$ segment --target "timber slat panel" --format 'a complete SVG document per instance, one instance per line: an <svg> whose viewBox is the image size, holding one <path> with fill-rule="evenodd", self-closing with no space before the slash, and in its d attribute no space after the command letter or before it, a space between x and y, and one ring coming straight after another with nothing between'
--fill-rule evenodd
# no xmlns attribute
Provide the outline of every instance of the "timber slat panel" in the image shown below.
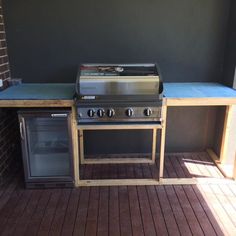
<svg viewBox="0 0 236 236"><path fill-rule="evenodd" d="M67 209L64 220L62 230L61 235L72 235L74 227L74 225L76 218L77 211L79 198L80 196L80 188L76 188L72 190L68 204Z"/></svg>
<svg viewBox="0 0 236 236"><path fill-rule="evenodd" d="M66 212L70 196L71 192L71 190L69 189L63 189L58 203L58 206L55 213L52 223L50 228L49 235L60 235Z"/></svg>
<svg viewBox="0 0 236 236"><path fill-rule="evenodd" d="M109 199L109 187L101 187L100 190L99 206L98 223L97 235L100 236L108 236L109 231L108 233L109 215L109 204L107 200Z"/></svg>
<svg viewBox="0 0 236 236"><path fill-rule="evenodd" d="M231 228L236 227L236 218L234 217L229 217L232 215L236 215L236 212L233 206L228 200L226 196L227 195L222 194L222 192L219 186L217 185L211 185L210 189L211 189L213 193L216 197L219 202L226 213L227 216L231 223L228 222L228 224L234 226ZM236 231L235 232L236 234Z"/></svg>
<svg viewBox="0 0 236 236"><path fill-rule="evenodd" d="M164 218L165 222L166 222L167 228L169 235L180 235L179 229L176 222L173 212L168 199L165 191L164 186L157 186L155 187L158 195L158 197L160 201L160 205L161 205Z"/></svg>
<svg viewBox="0 0 236 236"><path fill-rule="evenodd" d="M156 231L157 233L158 231L158 235L168 235L167 228L163 215L163 212L161 207L160 202L157 196L156 190L154 186L147 186L147 189L149 201L151 206L151 210L155 227Z"/></svg>
<svg viewBox="0 0 236 236"><path fill-rule="evenodd" d="M18 221L15 227L13 235L24 235L27 228L29 222L37 207L39 201L43 192L42 190L34 190L26 208L23 214Z"/></svg>
<svg viewBox="0 0 236 236"><path fill-rule="evenodd" d="M109 190L109 226L109 235L116 236L120 235L120 223L119 206L119 198L118 187L110 187Z"/></svg>
<svg viewBox="0 0 236 236"><path fill-rule="evenodd" d="M177 159L181 159L175 156L173 158L169 158L169 162L171 163L171 166L173 166L176 173L177 177L181 178L182 177L190 177L189 173L186 174L186 172L185 174L186 170L184 171L182 166L181 165L178 161ZM184 169L186 169L185 167Z"/></svg>
<svg viewBox="0 0 236 236"><path fill-rule="evenodd" d="M179 166L182 170L182 174L184 174L184 178L185 177L189 178L192 177L191 173L189 171L186 166L184 160L183 162L183 157L181 156L176 156L176 158L173 158L174 166L178 167ZM181 172L177 173L180 174L180 173ZM179 176L180 178L180 175Z"/></svg>
<svg viewBox="0 0 236 236"><path fill-rule="evenodd" d="M187 222L187 220L184 214L178 199L176 196L173 186L166 186L164 187L168 198L171 206L171 208L175 217L179 230L182 236L183 235L191 235L191 231L189 226Z"/></svg>
<svg viewBox="0 0 236 236"><path fill-rule="evenodd" d="M211 215L209 209L205 204L204 206L204 201L199 200L197 196L198 192L199 194L199 190L195 189L196 191L194 191L192 186L183 186L183 189L191 206L194 213L198 221L198 222L193 221L194 225L195 224L199 223L205 235L216 235L216 232L218 235L219 231L215 231L215 230L212 224L216 222L213 220L212 213ZM212 223L211 221L212 219Z"/></svg>
<svg viewBox="0 0 236 236"><path fill-rule="evenodd" d="M14 230L15 227L19 219L23 214L26 207L30 199L32 193L33 192L29 190L25 190L21 196L19 200L17 205L14 210L10 216L7 220L7 223L6 223L4 228L2 228L2 235L9 235L13 234Z"/></svg>
<svg viewBox="0 0 236 236"><path fill-rule="evenodd" d="M227 235L227 231L225 230L225 226L220 220L220 216L217 215L213 209L212 205L209 204L205 195L201 190L200 186L184 186L185 191L188 196L188 197L192 204L193 209L196 215L199 215L199 221L203 230L206 227L210 227L210 226L207 221L208 218L208 221L209 220L217 235ZM202 208L207 216L207 218L204 216L203 217L203 213ZM194 198L195 195L197 199ZM191 197L191 193L192 195L193 197ZM202 216L202 218L201 219L201 214Z"/></svg>
<svg viewBox="0 0 236 236"><path fill-rule="evenodd" d="M5 191L7 191L7 188L8 190L11 185L12 187L12 184L17 183L14 181L17 181L17 177L19 177L14 171L13 173L9 173L9 174L8 178L7 176L3 184L1 185L0 186L0 200L3 194L4 196ZM2 202L0 203L4 205Z"/></svg>
<svg viewBox="0 0 236 236"><path fill-rule="evenodd" d="M131 219L132 231L134 235L140 236L144 234L142 220L140 209L140 203L137 192L137 187L135 186L129 186L128 189L129 195L129 199L130 211Z"/></svg>
<svg viewBox="0 0 236 236"><path fill-rule="evenodd" d="M204 234L199 223L199 220L195 214L192 208L190 201L188 201L187 197L184 191L183 186L174 186L174 190L177 196L180 203L181 207L188 222L190 228L193 235L204 235ZM212 231L208 231L206 232L207 234L205 235L215 235L214 232L213 228ZM206 216L202 216L204 217L205 220L206 218Z"/></svg>
<svg viewBox="0 0 236 236"><path fill-rule="evenodd" d="M129 177L130 178L135 178L134 167L134 165L132 164L127 164L126 171L127 169L127 174Z"/></svg>
<svg viewBox="0 0 236 236"><path fill-rule="evenodd" d="M57 189L55 189L52 193L51 197L48 203L48 205L45 211L45 213L40 225L38 232L38 236L42 235L40 236L48 235L53 218L56 211L56 210L59 200L61 194L61 190Z"/></svg>
<svg viewBox="0 0 236 236"><path fill-rule="evenodd" d="M127 174L126 167L128 165L124 164L119 164L118 167L118 177L119 179L123 179L127 178Z"/></svg>
<svg viewBox="0 0 236 236"><path fill-rule="evenodd" d="M138 194L140 206L141 213L143 225L145 235L156 235L156 232L153 220L153 217L151 213L151 209L145 186L139 186L137 187L138 191Z"/></svg>
<svg viewBox="0 0 236 236"><path fill-rule="evenodd" d="M89 203L88 212L87 218L85 235L89 236L92 235L96 235L97 231L98 218L99 202L99 188L97 187L93 187L95 188L91 188Z"/></svg>
<svg viewBox="0 0 236 236"><path fill-rule="evenodd" d="M81 188L80 198L79 201L77 214L75 222L74 230L73 234L76 235L84 235L86 227L87 216L89 200L90 192L90 187L86 187L88 188Z"/></svg>
<svg viewBox="0 0 236 236"><path fill-rule="evenodd" d="M166 171L169 179L170 178L176 178L178 177L176 172L175 168L173 168L172 164L169 157L167 157L165 161Z"/></svg>
<svg viewBox="0 0 236 236"><path fill-rule="evenodd" d="M8 200L6 203L2 208L2 209L0 213L0 229L3 229L8 220L8 219L11 215L13 211L17 205L18 202L20 198L23 193L23 189L18 187L17 184L16 187L11 193L8 197L8 195L6 195ZM16 184L19 182L17 180ZM6 198L3 199L6 201Z"/></svg>
<svg viewBox="0 0 236 236"><path fill-rule="evenodd" d="M51 194L53 190L46 190L42 196L41 197L38 203L37 207L35 211L31 217L30 222L29 220L28 226L26 230L25 235L36 235L39 229L39 227L44 216L44 214L51 196Z"/></svg>
<svg viewBox="0 0 236 236"><path fill-rule="evenodd" d="M147 178L152 178L152 174L150 169L149 164L142 164L143 169L142 167L143 171L143 178L149 179Z"/></svg>
<svg viewBox="0 0 236 236"><path fill-rule="evenodd" d="M127 188L126 186L123 186L119 187L119 210L120 218L119 216L120 222L120 232L122 236L125 236L132 235L132 230L131 219L129 203L129 198Z"/></svg>
<svg viewBox="0 0 236 236"><path fill-rule="evenodd" d="M134 172L135 178L140 179L138 178L143 178L143 176L142 165L140 164L136 164L138 165L134 165Z"/></svg>
<svg viewBox="0 0 236 236"><path fill-rule="evenodd" d="M235 211L236 209L236 205L235 196L233 192L234 191L231 191L230 187L226 185L222 185L220 186L221 192L221 194L226 196L229 202L232 206L234 209Z"/></svg>
<svg viewBox="0 0 236 236"><path fill-rule="evenodd" d="M212 160L207 153L200 153L202 154L197 154L200 160L205 161L205 167L207 167L209 172L211 176L213 176L217 178L224 178L224 177L220 171L217 167L217 166L212 163Z"/></svg>
<svg viewBox="0 0 236 236"><path fill-rule="evenodd" d="M0 211L3 208L10 198L12 193L13 193L16 188L18 184L18 181L16 177L14 177L12 182L10 182L10 183L7 187L6 185L6 189L3 190L1 195L0 202Z"/></svg>

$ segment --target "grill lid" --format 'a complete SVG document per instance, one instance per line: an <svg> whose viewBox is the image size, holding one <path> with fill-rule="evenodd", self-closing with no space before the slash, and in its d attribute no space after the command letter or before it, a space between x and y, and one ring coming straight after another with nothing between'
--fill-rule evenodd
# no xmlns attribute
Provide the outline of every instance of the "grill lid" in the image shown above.
<svg viewBox="0 0 236 236"><path fill-rule="evenodd" d="M138 100L136 99L143 100L158 100L161 93L163 89L159 74L157 68L156 64L82 64L79 69L77 76L76 87L77 95L79 100Z"/></svg>

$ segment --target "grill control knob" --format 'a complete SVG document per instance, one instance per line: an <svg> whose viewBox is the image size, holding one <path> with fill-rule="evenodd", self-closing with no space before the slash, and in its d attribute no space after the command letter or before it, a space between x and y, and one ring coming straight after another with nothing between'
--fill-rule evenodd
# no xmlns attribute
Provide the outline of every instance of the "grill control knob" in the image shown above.
<svg viewBox="0 0 236 236"><path fill-rule="evenodd" d="M126 111L126 115L129 117L133 116L134 112L132 108L128 108Z"/></svg>
<svg viewBox="0 0 236 236"><path fill-rule="evenodd" d="M87 114L89 117L93 117L95 113L95 110L93 109L89 109L87 113Z"/></svg>
<svg viewBox="0 0 236 236"><path fill-rule="evenodd" d="M146 116L150 116L152 113L152 112L151 108L146 108L144 111L144 115Z"/></svg>
<svg viewBox="0 0 236 236"><path fill-rule="evenodd" d="M115 113L114 109L110 108L112 109L108 109L107 114L108 117L110 118L114 116L115 114Z"/></svg>
<svg viewBox="0 0 236 236"><path fill-rule="evenodd" d="M104 109L99 109L97 112L98 117L102 117L106 114L105 113Z"/></svg>

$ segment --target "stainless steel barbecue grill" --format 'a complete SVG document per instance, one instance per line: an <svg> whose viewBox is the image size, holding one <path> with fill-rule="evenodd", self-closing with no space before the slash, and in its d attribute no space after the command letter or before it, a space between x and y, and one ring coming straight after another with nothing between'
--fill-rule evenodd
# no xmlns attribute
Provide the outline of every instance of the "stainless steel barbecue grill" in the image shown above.
<svg viewBox="0 0 236 236"><path fill-rule="evenodd" d="M76 101L78 112L78 123L97 123L142 122L161 122L162 95L163 87L159 72L157 66L154 64L82 64L79 69L76 84Z"/></svg>

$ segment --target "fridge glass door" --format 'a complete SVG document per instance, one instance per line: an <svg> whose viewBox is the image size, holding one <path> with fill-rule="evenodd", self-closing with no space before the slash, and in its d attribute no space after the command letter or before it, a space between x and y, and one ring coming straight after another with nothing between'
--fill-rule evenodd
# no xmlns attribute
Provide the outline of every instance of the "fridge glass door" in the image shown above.
<svg viewBox="0 0 236 236"><path fill-rule="evenodd" d="M70 140L68 131L68 127L67 118L33 117L27 117L26 120L26 126L28 145L28 150L29 158L28 162L30 174L29 178L30 177L40 177L69 176L71 175L70 148Z"/></svg>

